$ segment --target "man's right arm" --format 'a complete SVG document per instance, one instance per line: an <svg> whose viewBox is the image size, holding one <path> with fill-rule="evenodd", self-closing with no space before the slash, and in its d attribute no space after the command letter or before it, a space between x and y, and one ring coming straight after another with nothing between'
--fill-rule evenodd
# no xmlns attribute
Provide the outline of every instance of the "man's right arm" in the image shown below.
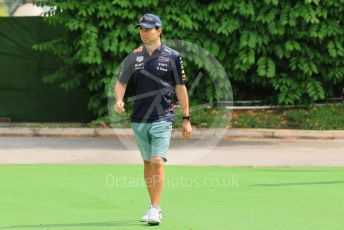
<svg viewBox="0 0 344 230"><path fill-rule="evenodd" d="M129 54L125 59L122 64L120 73L119 74L117 82L115 86L115 93L116 103L114 107L114 108L117 113L121 113L125 112L123 99L124 97L127 85L134 71L133 64L133 56Z"/></svg>
<svg viewBox="0 0 344 230"><path fill-rule="evenodd" d="M121 113L125 112L123 98L125 93L126 87L127 85L118 81L117 82L115 87L115 91L116 103L114 108L117 113Z"/></svg>

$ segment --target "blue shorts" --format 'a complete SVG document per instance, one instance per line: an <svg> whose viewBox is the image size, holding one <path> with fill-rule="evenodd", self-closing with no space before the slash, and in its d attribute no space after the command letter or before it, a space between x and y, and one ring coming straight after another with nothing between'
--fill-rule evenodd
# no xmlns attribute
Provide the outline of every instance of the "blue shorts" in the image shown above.
<svg viewBox="0 0 344 230"><path fill-rule="evenodd" d="M139 123L131 122L131 126L135 135L136 142L139 148L143 160L150 161L153 156L157 156L162 157L165 162L167 161L167 153L170 143L172 128L172 122L164 121L157 121L159 122L145 123Z"/></svg>

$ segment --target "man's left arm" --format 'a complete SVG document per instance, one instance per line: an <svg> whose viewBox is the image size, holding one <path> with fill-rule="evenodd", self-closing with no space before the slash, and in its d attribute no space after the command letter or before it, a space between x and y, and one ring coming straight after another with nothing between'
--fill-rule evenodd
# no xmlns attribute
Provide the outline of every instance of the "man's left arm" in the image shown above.
<svg viewBox="0 0 344 230"><path fill-rule="evenodd" d="M183 117L185 117L190 116L189 103L187 90L185 85L176 85L175 87L176 95L178 99L181 109ZM182 129L184 139L188 139L191 137L192 129L191 125L190 120L186 119L183 119Z"/></svg>

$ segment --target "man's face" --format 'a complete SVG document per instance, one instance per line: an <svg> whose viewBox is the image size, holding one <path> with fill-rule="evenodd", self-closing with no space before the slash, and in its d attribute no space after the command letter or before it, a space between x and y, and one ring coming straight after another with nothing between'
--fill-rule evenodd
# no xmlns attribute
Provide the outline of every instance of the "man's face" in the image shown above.
<svg viewBox="0 0 344 230"><path fill-rule="evenodd" d="M159 28L149 28L139 27L140 32L140 36L143 43L145 44L154 42L160 38L161 29Z"/></svg>

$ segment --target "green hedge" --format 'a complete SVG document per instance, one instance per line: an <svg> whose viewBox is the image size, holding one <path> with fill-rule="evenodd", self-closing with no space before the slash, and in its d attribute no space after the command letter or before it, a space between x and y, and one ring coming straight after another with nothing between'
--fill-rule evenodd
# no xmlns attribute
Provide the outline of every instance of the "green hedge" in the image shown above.
<svg viewBox="0 0 344 230"><path fill-rule="evenodd" d="M88 107L101 116L107 112L106 104L107 90L115 71L123 58L140 44L138 32L134 27L135 22L147 11L160 15L165 26L165 39L179 39L192 42L206 49L221 62L229 76L236 98L258 89L268 96L269 100L279 104L313 103L314 101L335 95L335 88L344 81L344 22L344 0L315 0L293 1L265 0L259 1L237 0L200 1L192 0L165 1L151 0L108 0L90 1L65 0L67 1L45 1L41 4L50 4L57 7L52 17L46 17L48 23L62 25L66 28L64 37L34 47L40 50L49 50L62 59L65 65L54 74L46 77L47 81L62 81L61 86L68 89L79 86L87 88L92 94ZM215 88L207 76L200 86L201 93L193 97L192 101L213 100ZM186 62L186 70L190 82L195 80L198 70L208 64L201 58Z"/></svg>

